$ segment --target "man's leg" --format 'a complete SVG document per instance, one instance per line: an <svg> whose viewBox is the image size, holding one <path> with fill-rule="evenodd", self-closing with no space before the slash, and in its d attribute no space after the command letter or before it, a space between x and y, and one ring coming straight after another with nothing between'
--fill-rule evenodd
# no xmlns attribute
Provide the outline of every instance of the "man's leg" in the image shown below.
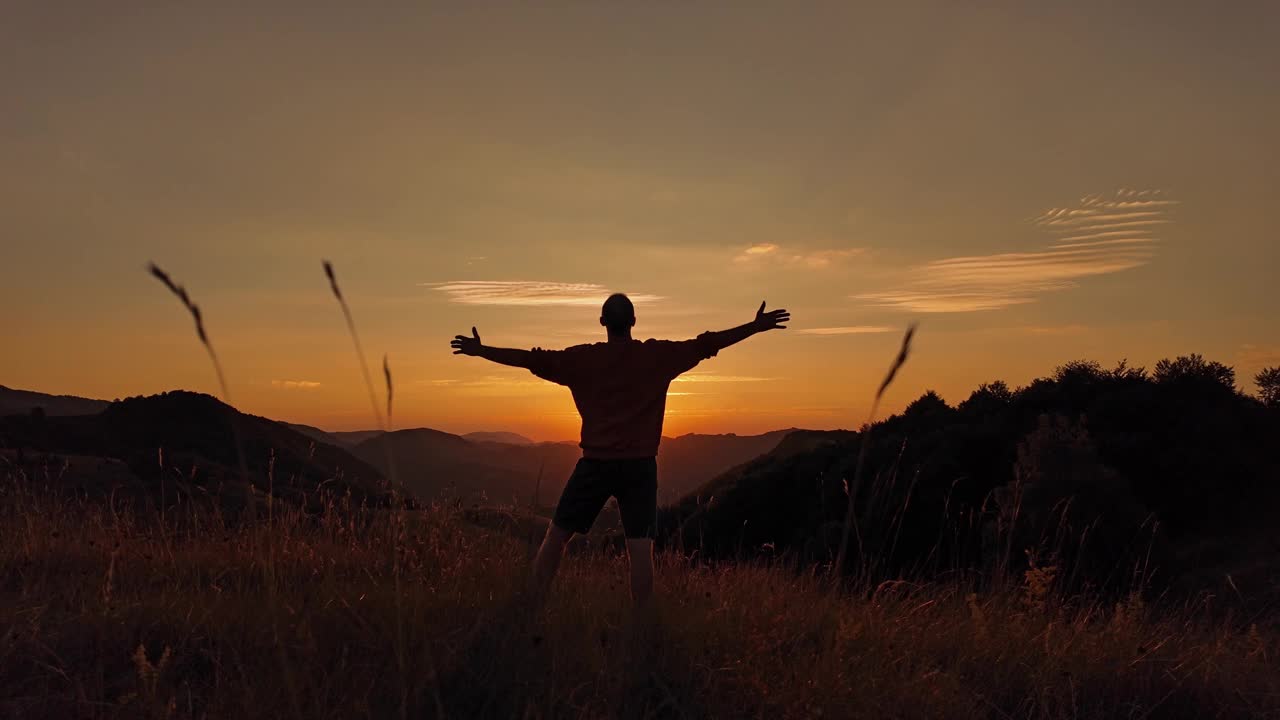
<svg viewBox="0 0 1280 720"><path fill-rule="evenodd" d="M532 578L534 591L539 603L548 591L557 571L566 546L575 533L587 533L608 498L608 488L601 483L599 463L583 458L578 462L561 495L552 521L535 558Z"/></svg>
<svg viewBox="0 0 1280 720"><path fill-rule="evenodd" d="M645 607L653 593L653 540L649 538L628 538L626 542L630 568L630 578L632 598L637 607Z"/></svg>
<svg viewBox="0 0 1280 720"><path fill-rule="evenodd" d="M567 543L574 535L573 531L559 527L554 522L549 525L547 532L535 558L533 578L535 591L540 598L545 595L557 571Z"/></svg>
<svg viewBox="0 0 1280 720"><path fill-rule="evenodd" d="M624 476L615 490L625 534L629 560L632 597L637 607L645 607L654 591L653 543L656 527L656 462L654 458L627 460Z"/></svg>

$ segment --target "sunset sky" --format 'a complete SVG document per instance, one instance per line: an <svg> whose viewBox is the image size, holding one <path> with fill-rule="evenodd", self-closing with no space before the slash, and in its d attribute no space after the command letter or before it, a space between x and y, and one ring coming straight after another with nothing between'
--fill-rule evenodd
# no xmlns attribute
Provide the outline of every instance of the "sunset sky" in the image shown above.
<svg viewBox="0 0 1280 720"><path fill-rule="evenodd" d="M372 363L387 352L397 385L396 427L518 431L539 439L571 439L578 423L568 392L527 373L449 354L448 339L477 325L487 345L561 347L603 338L598 305L613 290L637 299L637 337L680 338L749 321L760 301L792 310L793 326L734 346L671 386L666 434L857 426L907 324L920 322L915 353L885 400L890 412L931 388L955 404L984 380L1024 383L1073 358L1151 366L1158 358L1194 352L1234 365L1245 390L1260 367L1280 364L1276 282L1280 259L1280 3L1171 3L893 3L890 9L843 3L456 3L375 13L351 8L230 10L217 5L12 3L0 10L0 335L0 385L109 399L181 388L217 393L216 380L183 310L144 269L153 260L191 290L226 368L233 403L245 411L341 431L373 425L355 356L320 266L333 261Z"/></svg>

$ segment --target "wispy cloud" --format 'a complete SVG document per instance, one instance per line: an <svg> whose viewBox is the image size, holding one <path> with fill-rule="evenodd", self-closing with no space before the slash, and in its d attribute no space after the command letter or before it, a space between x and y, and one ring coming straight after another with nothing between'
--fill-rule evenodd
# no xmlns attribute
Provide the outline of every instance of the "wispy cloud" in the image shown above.
<svg viewBox="0 0 1280 720"><path fill-rule="evenodd" d="M313 381L299 380L285 380L273 379L271 382L272 387L289 390L312 390L320 387L321 383Z"/></svg>
<svg viewBox="0 0 1280 720"><path fill-rule="evenodd" d="M747 262L763 258L776 256L779 250L779 246L772 243L758 243L750 246L741 251L738 256L734 257L735 262Z"/></svg>
<svg viewBox="0 0 1280 720"><path fill-rule="evenodd" d="M884 326L843 326L839 327L807 328L798 330L799 333L804 334L824 336L856 334L868 334L893 332L895 328Z"/></svg>
<svg viewBox="0 0 1280 720"><path fill-rule="evenodd" d="M527 374L521 375L502 375L496 374L462 379L454 378L421 380L415 381L415 385L424 386L432 390L450 395L501 397L514 397L545 394L557 391L557 386L551 383Z"/></svg>
<svg viewBox="0 0 1280 720"><path fill-rule="evenodd" d="M1110 231L1094 232L1078 235L1074 235L1055 239L1054 243L1061 243L1118 238L1134 238L1148 231L1142 230L1112 230ZM1142 239L1148 241L1155 240L1153 238L1143 236Z"/></svg>
<svg viewBox="0 0 1280 720"><path fill-rule="evenodd" d="M451 302L462 304L479 305L535 306L598 306L614 291L597 284L548 282L536 281L450 281L443 283L421 283L420 286L429 287L448 296ZM660 301L662 296L640 293L627 293L631 300L638 304Z"/></svg>
<svg viewBox="0 0 1280 720"><path fill-rule="evenodd" d="M1035 301L1041 294L1075 287L1080 279L1128 270L1147 264L1154 255L1154 247L1159 241L1154 232L1162 225L1172 222L1165 214L1177 201L1165 198L1162 191L1122 189L1109 196L1087 195L1074 207L1051 208L1032 220L1032 224L1054 237L1047 248L1031 251L951 258L929 262L914 268L911 279L900 289L861 294L854 297L887 307L923 313L967 312L993 310Z"/></svg>
<svg viewBox="0 0 1280 720"><path fill-rule="evenodd" d="M722 375L711 373L698 373L687 373L675 378L673 382L690 383L699 383L703 382L722 383L761 382L773 380L774 378L744 376Z"/></svg>
<svg viewBox="0 0 1280 720"><path fill-rule="evenodd" d="M1070 211L1081 214L1066 216L1042 216L1036 220L1036 224L1050 228L1069 228L1088 227L1104 223L1129 222L1144 218L1153 219L1158 219L1161 214L1159 210L1138 210L1105 212L1101 209L1095 210Z"/></svg>
<svg viewBox="0 0 1280 720"><path fill-rule="evenodd" d="M1052 247L1056 250L1087 248L1093 248L1122 245L1138 245L1149 244L1158 242L1157 238L1140 238L1126 237L1120 238L1069 243L1056 244Z"/></svg>
<svg viewBox="0 0 1280 720"><path fill-rule="evenodd" d="M1049 209L1033 220L1033 224L1060 236L1054 241L1060 243L1098 237L1124 237L1153 240L1153 233L1160 226L1171 222L1166 213L1180 201L1167 198L1161 190L1135 190L1123 188L1111 195L1093 194L1082 197L1077 205Z"/></svg>
<svg viewBox="0 0 1280 720"><path fill-rule="evenodd" d="M1088 225L1091 230L1109 230L1126 229L1148 227L1162 225L1171 223L1172 221L1166 218L1151 218L1149 219L1144 219L1120 221L1095 220L1094 224Z"/></svg>
<svg viewBox="0 0 1280 720"><path fill-rule="evenodd" d="M534 378L519 376L497 375L488 375L479 377L466 379L434 379L421 382L438 387L506 387L525 386L542 386L546 381Z"/></svg>
<svg viewBox="0 0 1280 720"><path fill-rule="evenodd" d="M756 243L742 250L732 259L735 264L747 266L768 263L800 268L821 269L830 267L846 259L864 253L864 248L853 248L798 251L789 251L776 244L770 243Z"/></svg>

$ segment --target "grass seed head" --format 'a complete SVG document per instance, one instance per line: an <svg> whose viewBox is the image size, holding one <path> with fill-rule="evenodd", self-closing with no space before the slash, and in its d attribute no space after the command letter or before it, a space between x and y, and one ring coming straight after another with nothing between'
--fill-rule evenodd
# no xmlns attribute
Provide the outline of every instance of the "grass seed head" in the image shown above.
<svg viewBox="0 0 1280 720"><path fill-rule="evenodd" d="M889 386L893 381L898 371L905 363L909 355L911 343L913 336L917 326L913 323L908 328L904 336L900 350L878 390L876 396L877 402Z"/></svg>
<svg viewBox="0 0 1280 720"><path fill-rule="evenodd" d="M201 342L208 347L209 343L203 323L202 314L198 305L192 301L184 286L175 282L168 274L152 262L148 267L150 273L164 284L182 303L193 317L197 334Z"/></svg>
<svg viewBox="0 0 1280 720"><path fill-rule="evenodd" d="M336 277L331 263L327 260L323 260L322 262L325 273L329 281L332 292L339 301L343 301L342 294L336 280Z"/></svg>
<svg viewBox="0 0 1280 720"><path fill-rule="evenodd" d="M391 372L389 368L388 356L384 353L383 364L383 368L386 390L387 403L386 414L388 432L391 428L393 389L393 385Z"/></svg>

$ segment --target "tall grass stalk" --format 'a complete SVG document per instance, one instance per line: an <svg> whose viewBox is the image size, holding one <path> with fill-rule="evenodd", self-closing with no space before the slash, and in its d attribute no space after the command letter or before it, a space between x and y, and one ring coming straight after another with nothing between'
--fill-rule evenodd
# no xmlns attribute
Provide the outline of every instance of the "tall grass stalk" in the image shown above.
<svg viewBox="0 0 1280 720"><path fill-rule="evenodd" d="M354 346L378 429L387 430L376 396L368 365L351 312L338 284L332 264L327 260L323 260L322 264L333 294L341 307L348 330ZM388 409L390 406L390 397L388 393Z"/></svg>
<svg viewBox="0 0 1280 720"><path fill-rule="evenodd" d="M223 402L231 407L231 398L221 364L203 324L203 315L198 305L193 301L183 285L176 282L153 262L149 264L149 272L159 280L177 297L192 316L198 338L207 351L216 372ZM272 621L272 631L277 639L277 648L281 647L276 616L277 607L276 598L277 581L275 557L276 551L274 533L274 472L275 458L272 450L268 468L268 489L267 493L268 523L267 581L266 582L268 604ZM241 478L249 495L248 508L252 514L256 499L253 490L253 485L248 475L242 439L235 414L236 410L232 407L228 417L236 450ZM282 674L289 691L289 698L297 716L301 717L297 695L297 687L289 666L281 652L280 657ZM161 454L161 471L164 478L163 458ZM254 545L259 544L254 533Z"/></svg>
<svg viewBox="0 0 1280 720"><path fill-rule="evenodd" d="M322 264L332 292L340 306L357 355L376 424L382 432L381 441L384 451L390 491L391 509L390 547L392 556L396 634L396 661L402 680L407 678L408 668L406 635L404 629L404 614L402 602L401 553L401 535L405 526L404 502L399 493L399 486L390 437L393 402L393 381L387 355L383 356L383 372L386 396L386 410L385 421L380 409L366 359L350 309L340 288L331 262L324 260ZM445 717L433 656L428 648L423 655L427 664L433 698L437 711L437 717ZM400 717L407 718L409 698L402 693L399 705ZM401 688L407 687L409 683L401 682Z"/></svg>
<svg viewBox="0 0 1280 720"><path fill-rule="evenodd" d="M198 338L207 351L215 370L224 402L229 402L230 395L221 364L205 329L203 322L203 315L199 307L190 297L184 286L176 282L164 271L153 262L148 265L149 273L157 278L177 297L192 316Z"/></svg>
<svg viewBox="0 0 1280 720"><path fill-rule="evenodd" d="M899 353L894 360L876 393L860 438L860 446L852 482L847 484L848 504L839 547L836 559L832 569L832 576L837 579L843 571L851 529L857 537L860 563L863 555L861 534L857 529L855 504L862 478L866 457L870 443L872 426L878 407L884 394L909 356L911 343L917 326L912 323L905 332Z"/></svg>
<svg viewBox="0 0 1280 720"><path fill-rule="evenodd" d="M160 281L177 297L193 318L195 328L198 338L205 349L214 368L219 385L222 401L228 405L232 402L222 365L204 326L202 313L199 306L193 301L184 286L174 281L171 276L153 262L148 264L148 272ZM242 440L234 416L228 416L233 436L241 478L247 486L251 486L248 475Z"/></svg>

